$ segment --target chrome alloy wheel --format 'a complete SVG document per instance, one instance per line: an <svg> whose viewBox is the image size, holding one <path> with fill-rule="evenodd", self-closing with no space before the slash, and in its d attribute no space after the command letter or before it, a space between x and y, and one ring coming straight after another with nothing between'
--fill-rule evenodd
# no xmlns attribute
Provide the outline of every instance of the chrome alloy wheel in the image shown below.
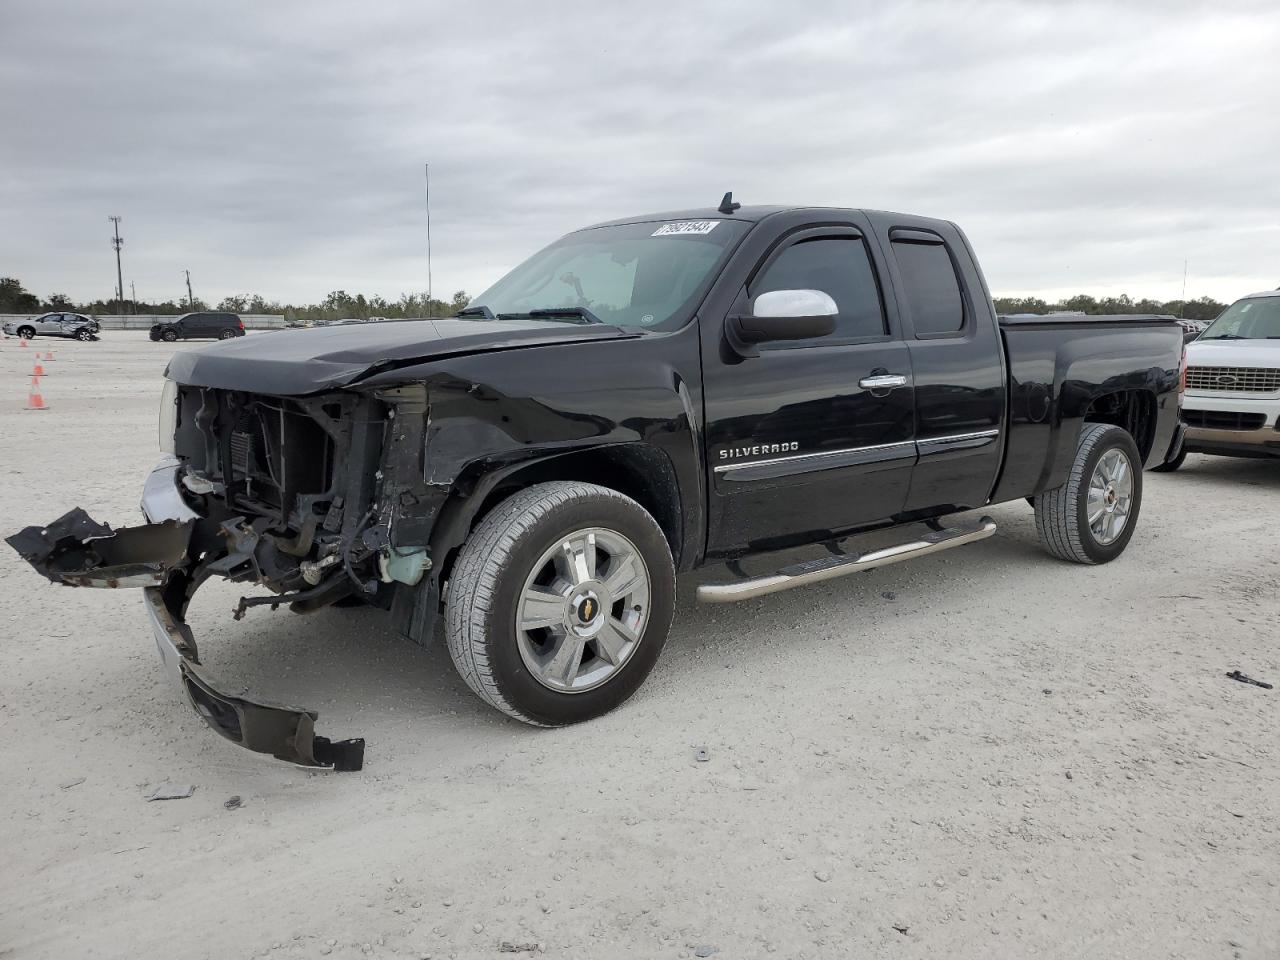
<svg viewBox="0 0 1280 960"><path fill-rule="evenodd" d="M600 686L617 673L639 646L650 608L650 576L640 551L629 539L614 530L590 528L570 533L548 549L534 565L519 598L515 620L517 642L524 665L541 684L560 693L580 693Z"/></svg>
<svg viewBox="0 0 1280 960"><path fill-rule="evenodd" d="M1133 492L1133 477L1132 466L1126 454L1118 449L1110 449L1100 458L1090 479L1087 508L1087 518L1090 529L1097 543L1104 546L1113 543L1123 531L1128 521L1132 506Z"/></svg>

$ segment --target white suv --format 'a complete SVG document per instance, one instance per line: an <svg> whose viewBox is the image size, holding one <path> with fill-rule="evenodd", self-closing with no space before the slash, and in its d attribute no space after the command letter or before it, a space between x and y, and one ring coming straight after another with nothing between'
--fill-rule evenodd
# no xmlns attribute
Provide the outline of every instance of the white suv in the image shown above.
<svg viewBox="0 0 1280 960"><path fill-rule="evenodd" d="M1261 457L1280 457L1280 290L1248 295L1229 306L1199 337L1187 346L1187 371L1182 416L1187 428L1183 452L1165 466L1176 469L1187 451L1230 456Z"/></svg>

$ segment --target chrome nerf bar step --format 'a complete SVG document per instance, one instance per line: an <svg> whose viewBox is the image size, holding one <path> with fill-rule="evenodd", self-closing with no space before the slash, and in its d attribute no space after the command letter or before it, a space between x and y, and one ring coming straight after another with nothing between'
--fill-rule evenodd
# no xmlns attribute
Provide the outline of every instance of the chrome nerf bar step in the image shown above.
<svg viewBox="0 0 1280 960"><path fill-rule="evenodd" d="M859 554L821 558L788 566L771 575L729 583L700 585L696 592L699 601L721 603L750 599L928 555L988 538L996 532L996 524L990 517L984 517L977 521L935 531L909 542Z"/></svg>

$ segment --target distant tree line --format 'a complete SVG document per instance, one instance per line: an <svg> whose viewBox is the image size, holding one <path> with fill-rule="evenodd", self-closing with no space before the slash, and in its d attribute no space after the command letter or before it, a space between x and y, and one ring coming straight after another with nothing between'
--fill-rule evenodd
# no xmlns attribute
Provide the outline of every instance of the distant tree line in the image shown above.
<svg viewBox="0 0 1280 960"><path fill-rule="evenodd" d="M1086 295L1079 295L1052 303L1034 297L1018 298L997 297L994 301L998 314L1045 314L1053 312L1076 312L1091 315L1126 314L1153 314L1170 315L1192 320L1213 320L1228 306L1207 296L1192 300L1174 300L1161 302L1146 298L1137 300L1124 295L1099 299Z"/></svg>
<svg viewBox="0 0 1280 960"><path fill-rule="evenodd" d="M335 320L352 318L367 319L371 317L410 318L451 316L466 305L470 298L466 291L458 291L447 301L429 297L425 294L402 293L395 301L378 296L352 295L342 290L331 291L320 303L298 305L265 300L261 295L241 295L225 297L212 307L204 300L196 297L193 303L169 301L154 303L97 299L91 302L77 303L64 294L54 293L43 300L26 290L17 278L3 277L0 281L0 313L31 313L60 310L90 314L109 315L131 313L165 315L176 315L196 310L216 309L241 314L283 315L287 319Z"/></svg>
<svg viewBox="0 0 1280 960"><path fill-rule="evenodd" d="M212 308L242 314L282 315L287 319L328 320L377 317L398 318L452 316L470 300L465 291L457 291L449 301L430 298L424 294L403 293L394 301L378 296L352 295L343 290L331 291L320 303L300 305L269 301L259 295L226 296ZM996 298L995 303L998 313L1025 313L1044 314L1057 311L1081 312L1089 315L1143 313L1166 314L1196 320L1215 319L1227 305L1206 296L1190 301L1174 300L1161 302L1146 298L1137 300L1125 295L1099 299L1088 295L1078 295L1051 304L1039 298ZM193 310L211 309L206 302L197 298L192 304L169 301L154 303L101 300L77 304L64 294L54 293L44 300L27 291L16 278L0 278L0 313L32 313L44 310L64 310L92 314L140 313L145 314L179 314Z"/></svg>

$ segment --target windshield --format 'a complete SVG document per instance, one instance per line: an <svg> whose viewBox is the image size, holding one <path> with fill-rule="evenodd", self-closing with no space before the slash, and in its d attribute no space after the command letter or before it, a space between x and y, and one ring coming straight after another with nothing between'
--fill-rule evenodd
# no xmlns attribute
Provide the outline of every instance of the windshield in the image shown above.
<svg viewBox="0 0 1280 960"><path fill-rule="evenodd" d="M1280 339L1280 297L1263 297L1238 301L1226 309L1200 336L1200 340L1227 339Z"/></svg>
<svg viewBox="0 0 1280 960"><path fill-rule="evenodd" d="M730 220L701 220L697 221L659 221L592 228L569 234L537 253L470 302L464 314L485 315L485 311L500 319L527 318L673 329L685 323L748 224Z"/></svg>

